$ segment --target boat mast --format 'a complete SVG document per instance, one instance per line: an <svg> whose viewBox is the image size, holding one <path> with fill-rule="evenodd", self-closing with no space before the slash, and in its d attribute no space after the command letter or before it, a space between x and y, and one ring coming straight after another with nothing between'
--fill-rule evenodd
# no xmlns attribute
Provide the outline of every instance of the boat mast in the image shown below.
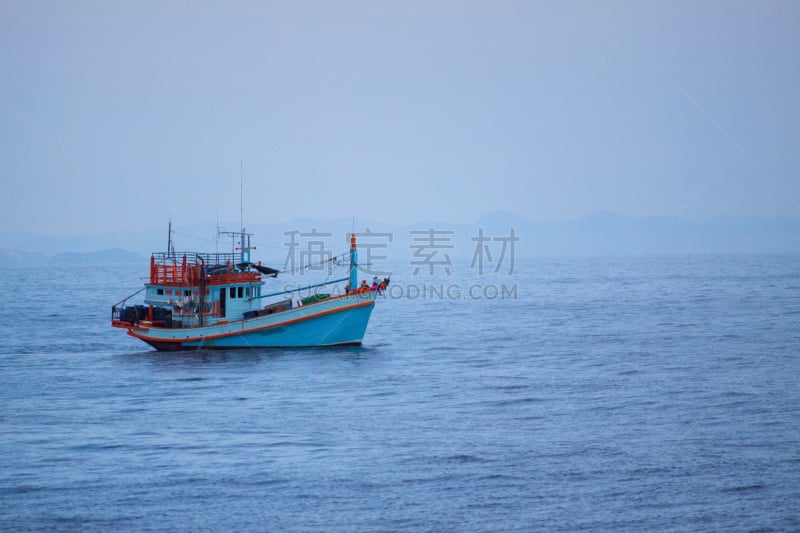
<svg viewBox="0 0 800 533"><path fill-rule="evenodd" d="M358 257L356 243L356 236L354 231L351 235L350 262L350 290L355 291L358 287L357 281L358 279L357 271L358 267Z"/></svg>
<svg viewBox="0 0 800 533"><path fill-rule="evenodd" d="M240 242L241 250L240 263L250 263L250 236L245 233L245 229L243 223L243 158L240 156L240 230Z"/></svg>
<svg viewBox="0 0 800 533"><path fill-rule="evenodd" d="M244 234L243 219L243 158L240 157L240 225L241 233ZM244 245L243 241L241 245Z"/></svg>
<svg viewBox="0 0 800 533"><path fill-rule="evenodd" d="M216 226L215 247L215 252L219 254L219 237L221 233L221 229L219 225L219 211L217 208L216 215Z"/></svg>
<svg viewBox="0 0 800 533"><path fill-rule="evenodd" d="M247 233L243 224L243 164L240 160L240 230L231 232L227 231L221 231L219 227L219 222L217 222L217 235L230 235L232 239L232 251L235 255L236 251L240 251L240 264L249 264L251 259L250 251L256 249L256 246L251 246L251 242L250 238L252 234ZM237 247L236 239L239 238L239 246Z"/></svg>
<svg viewBox="0 0 800 533"><path fill-rule="evenodd" d="M175 255L174 246L172 238L172 223L170 217L168 225L168 242L167 251L168 257L172 257Z"/></svg>

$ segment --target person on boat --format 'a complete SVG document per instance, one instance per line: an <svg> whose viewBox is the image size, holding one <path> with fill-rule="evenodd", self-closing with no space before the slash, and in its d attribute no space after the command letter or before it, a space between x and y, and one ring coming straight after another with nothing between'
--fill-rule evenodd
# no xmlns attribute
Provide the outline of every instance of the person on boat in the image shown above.
<svg viewBox="0 0 800 533"><path fill-rule="evenodd" d="M388 287L390 280L387 276L381 282L379 286L379 293L383 292Z"/></svg>
<svg viewBox="0 0 800 533"><path fill-rule="evenodd" d="M369 290L369 285L368 285L366 280L364 279L361 284L360 287L360 289L364 289Z"/></svg>
<svg viewBox="0 0 800 533"><path fill-rule="evenodd" d="M378 291L379 289L379 285L377 276L376 275L373 279L372 284L370 288L373 291Z"/></svg>
<svg viewBox="0 0 800 533"><path fill-rule="evenodd" d="M350 293L350 283L349 280L345 286L345 293L346 295Z"/></svg>

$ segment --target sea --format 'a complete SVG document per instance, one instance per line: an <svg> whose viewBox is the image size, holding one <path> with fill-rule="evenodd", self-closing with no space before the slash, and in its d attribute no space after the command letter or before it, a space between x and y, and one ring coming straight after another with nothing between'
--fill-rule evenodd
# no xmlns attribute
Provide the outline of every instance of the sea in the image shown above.
<svg viewBox="0 0 800 533"><path fill-rule="evenodd" d="M616 531L800 531L800 255L686 255L676 256L517 259L511 269L468 263L393 266L391 288L378 300L362 347L161 353L109 326L112 305L140 287L148 265L5 268L0 324L0 531Z"/></svg>

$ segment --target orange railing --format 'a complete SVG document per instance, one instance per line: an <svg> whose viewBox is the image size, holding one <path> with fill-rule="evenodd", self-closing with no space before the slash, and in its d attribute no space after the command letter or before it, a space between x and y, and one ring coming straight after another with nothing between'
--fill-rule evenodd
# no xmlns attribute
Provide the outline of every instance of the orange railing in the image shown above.
<svg viewBox="0 0 800 533"><path fill-rule="evenodd" d="M218 266L208 273L203 263L199 264L188 259L185 254L182 258L158 259L154 256L151 257L150 272L150 283L158 285L196 287L204 276L206 285L218 285L236 283L252 283L261 281L261 274L256 271L241 272L235 269L232 264L221 268Z"/></svg>

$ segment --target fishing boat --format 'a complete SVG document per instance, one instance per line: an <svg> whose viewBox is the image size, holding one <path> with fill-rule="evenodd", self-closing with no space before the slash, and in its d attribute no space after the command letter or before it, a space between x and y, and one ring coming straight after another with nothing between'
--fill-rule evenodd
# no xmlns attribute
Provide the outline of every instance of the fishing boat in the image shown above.
<svg viewBox="0 0 800 533"><path fill-rule="evenodd" d="M175 253L168 245L168 252L151 254L149 280L139 291L112 306L112 326L126 330L128 334L162 351L285 347L361 346L380 287L360 288L357 283L358 257L355 233L351 236L349 254L349 276L289 290L268 292L264 290L264 278L277 276L279 271L250 261L250 235L240 231L240 246L231 253ZM346 282L345 290L320 293L320 287ZM129 300L144 291L144 304L128 305ZM294 298L295 294L314 289L314 293L303 299Z"/></svg>

